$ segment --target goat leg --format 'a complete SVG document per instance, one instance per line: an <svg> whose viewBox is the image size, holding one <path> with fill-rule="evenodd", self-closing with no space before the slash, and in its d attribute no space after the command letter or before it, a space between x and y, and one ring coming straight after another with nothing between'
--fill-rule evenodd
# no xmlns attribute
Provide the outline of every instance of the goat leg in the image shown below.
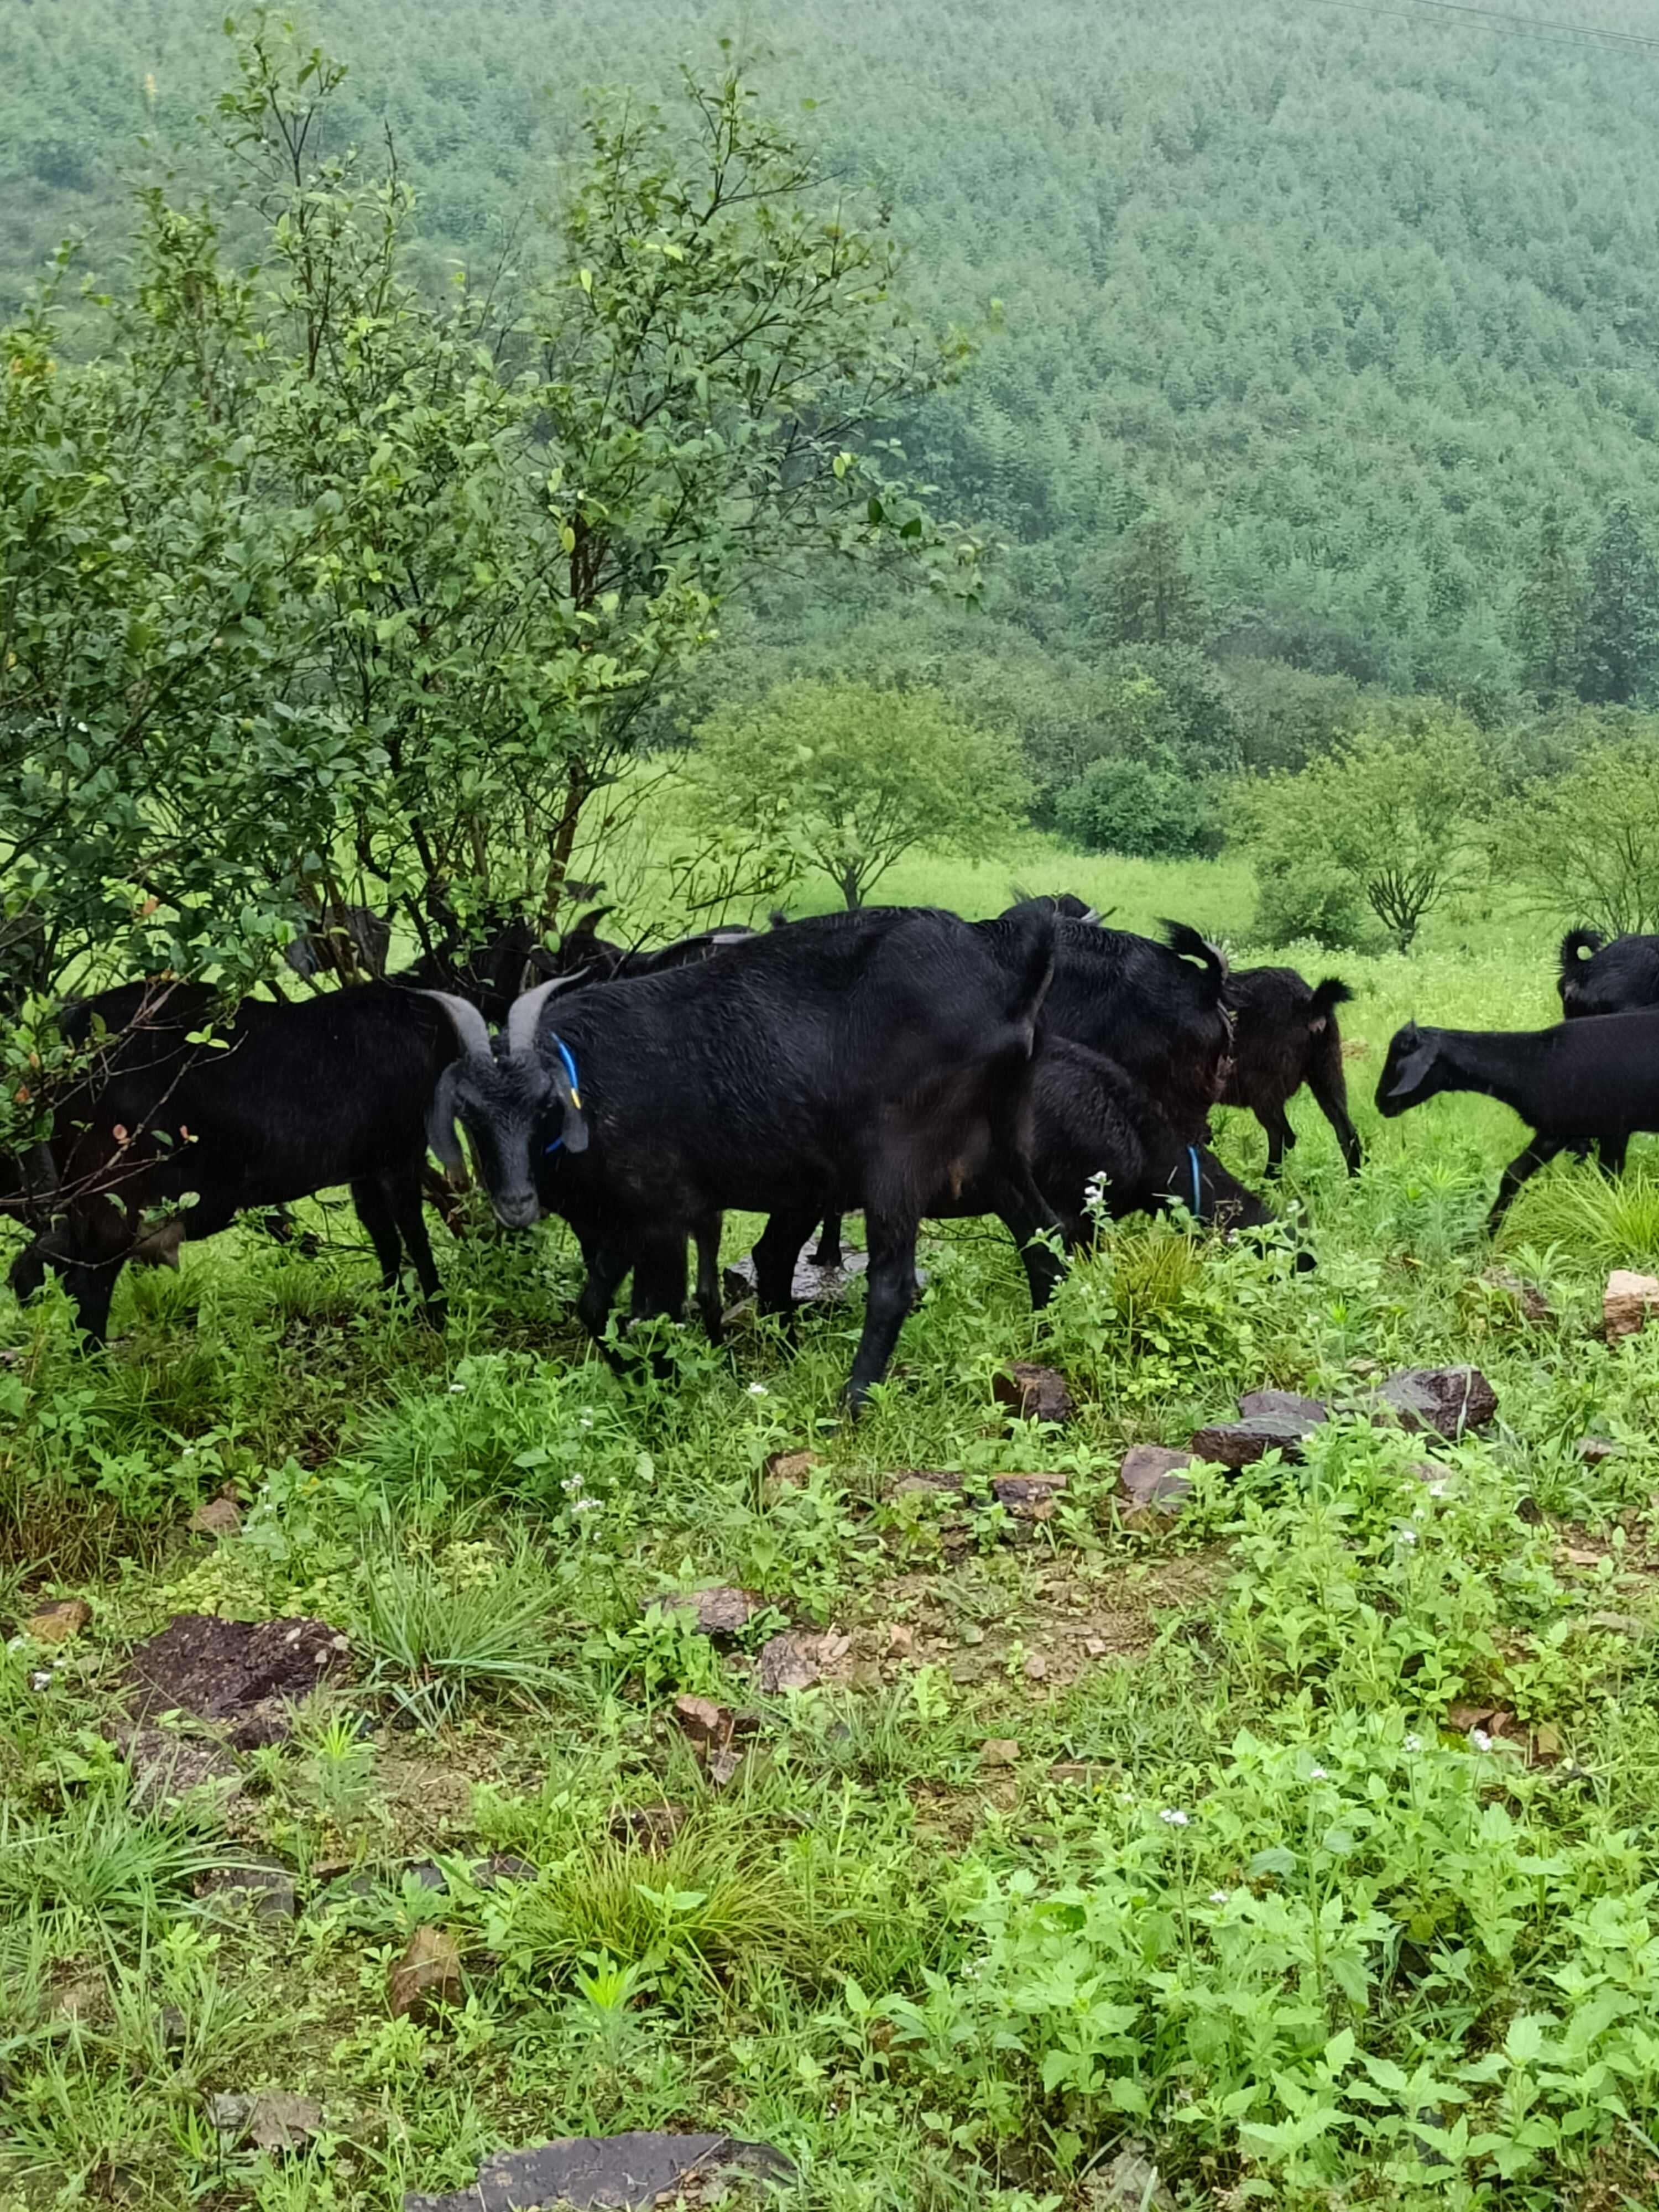
<svg viewBox="0 0 1659 2212"><path fill-rule="evenodd" d="M1496 1199L1486 1221L1487 1234L1495 1234L1520 1188L1567 1146L1570 1139L1536 1133L1524 1151L1508 1164L1503 1173Z"/></svg>
<svg viewBox="0 0 1659 2212"><path fill-rule="evenodd" d="M890 1217L866 1208L869 1258L865 1318L846 1391L848 1410L856 1417L873 1385L884 1379L904 1322L915 1302L918 1289L915 1267L917 1222L914 1217Z"/></svg>

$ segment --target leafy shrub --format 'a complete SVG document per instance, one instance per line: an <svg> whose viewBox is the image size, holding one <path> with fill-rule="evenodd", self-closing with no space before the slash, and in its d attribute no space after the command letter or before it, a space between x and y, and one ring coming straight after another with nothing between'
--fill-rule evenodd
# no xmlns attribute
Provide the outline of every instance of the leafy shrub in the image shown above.
<svg viewBox="0 0 1659 2212"><path fill-rule="evenodd" d="M1305 940L1336 951L1358 947L1364 935L1364 916L1358 889L1351 878L1330 865L1309 858L1300 863L1277 857L1257 864L1257 897L1252 928L1256 939L1273 947Z"/></svg>
<svg viewBox="0 0 1659 2212"><path fill-rule="evenodd" d="M1209 811L1202 786L1180 772L1171 757L1165 753L1155 758L1112 757L1097 760L1060 795L1054 811L1061 832L1088 850L1142 857L1185 856L1203 849L1210 837Z"/></svg>

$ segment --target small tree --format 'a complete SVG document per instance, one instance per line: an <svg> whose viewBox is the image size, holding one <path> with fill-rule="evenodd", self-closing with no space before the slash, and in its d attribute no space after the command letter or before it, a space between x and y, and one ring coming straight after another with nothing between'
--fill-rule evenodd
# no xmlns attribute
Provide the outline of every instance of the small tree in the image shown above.
<svg viewBox="0 0 1659 2212"><path fill-rule="evenodd" d="M1060 797L1054 810L1060 831L1087 850L1144 857L1180 856L1202 850L1209 838L1211 824L1207 787L1182 769L1170 754L1156 752L1150 757L1105 757L1097 760Z"/></svg>
<svg viewBox="0 0 1659 2212"><path fill-rule="evenodd" d="M977 859L991 852L1021 821L1024 798L1013 737L966 721L934 689L885 690L866 684L799 679L777 686L755 708L715 715L698 731L698 805L710 826L773 845L830 877L849 909L861 906L876 881L904 854L924 844L930 852Z"/></svg>
<svg viewBox="0 0 1659 2212"><path fill-rule="evenodd" d="M1152 510L1130 526L1109 554L1096 622L1113 643L1126 644L1190 645L1200 641L1209 619L1203 592L1194 572L1179 524L1168 514Z"/></svg>
<svg viewBox="0 0 1659 2212"><path fill-rule="evenodd" d="M1581 555L1569 538L1558 509L1552 503L1544 513L1534 551L1516 599L1514 623L1515 643L1523 680L1540 699L1549 702L1576 696L1583 671L1585 650L1586 582Z"/></svg>
<svg viewBox="0 0 1659 2212"><path fill-rule="evenodd" d="M1248 788L1240 800L1262 889L1306 871L1326 884L1333 875L1346 880L1383 926L1399 951L1408 951L1425 915L1467 878L1477 851L1474 819L1484 781L1480 751L1469 732L1455 725L1407 736L1369 730L1295 776L1272 776Z"/></svg>
<svg viewBox="0 0 1659 2212"><path fill-rule="evenodd" d="M1599 743L1559 777L1534 783L1496 824L1493 860L1504 878L1523 890L1539 908L1567 923L1587 923L1611 935L1659 930L1659 747L1638 740Z"/></svg>

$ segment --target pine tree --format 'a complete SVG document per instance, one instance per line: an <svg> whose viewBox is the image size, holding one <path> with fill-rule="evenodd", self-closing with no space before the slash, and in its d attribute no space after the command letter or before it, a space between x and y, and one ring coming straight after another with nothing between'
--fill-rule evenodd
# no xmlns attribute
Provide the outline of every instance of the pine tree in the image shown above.
<svg viewBox="0 0 1659 2212"><path fill-rule="evenodd" d="M1195 644L1202 640L1208 617L1204 595L1188 561L1179 525L1167 514L1155 511L1146 514L1127 532L1113 556L1106 580L1104 624L1113 643Z"/></svg>
<svg viewBox="0 0 1659 2212"><path fill-rule="evenodd" d="M1628 704L1647 697L1659 668L1659 565L1644 526L1628 503L1622 501L1613 507L1590 554L1580 696L1593 703Z"/></svg>
<svg viewBox="0 0 1659 2212"><path fill-rule="evenodd" d="M1517 596L1514 620L1514 643L1522 681L1541 701L1553 702L1577 695L1585 666L1586 580L1580 551L1569 537L1558 508L1553 502L1541 517L1537 540Z"/></svg>

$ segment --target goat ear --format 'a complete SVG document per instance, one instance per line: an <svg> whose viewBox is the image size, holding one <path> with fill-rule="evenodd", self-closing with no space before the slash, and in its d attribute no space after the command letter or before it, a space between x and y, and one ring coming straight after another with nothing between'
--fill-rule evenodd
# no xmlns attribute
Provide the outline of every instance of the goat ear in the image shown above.
<svg viewBox="0 0 1659 2212"><path fill-rule="evenodd" d="M1387 1095L1389 1100L1405 1099L1418 1089L1431 1071L1437 1054L1432 1042L1420 1039L1413 1025L1407 1042L1408 1048L1397 1069Z"/></svg>
<svg viewBox="0 0 1659 2212"><path fill-rule="evenodd" d="M455 1126L457 1090L460 1071L459 1062L445 1068L438 1080L427 1115L427 1138L429 1149L451 1175L465 1174L465 1163Z"/></svg>

